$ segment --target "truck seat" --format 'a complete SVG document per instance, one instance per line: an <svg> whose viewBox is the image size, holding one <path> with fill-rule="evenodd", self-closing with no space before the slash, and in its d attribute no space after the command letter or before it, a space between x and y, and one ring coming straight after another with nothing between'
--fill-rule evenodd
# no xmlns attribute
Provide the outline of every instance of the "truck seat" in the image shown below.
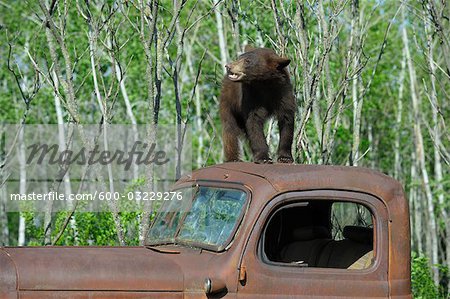
<svg viewBox="0 0 450 299"><path fill-rule="evenodd" d="M315 267L317 259L324 246L331 241L331 236L326 227L318 226L309 226L295 229L292 232L292 241L283 247L280 253L281 261L288 263L298 263L305 264L310 267Z"/></svg>
<svg viewBox="0 0 450 299"><path fill-rule="evenodd" d="M318 260L317 267L328 268L341 268L345 269L352 265L353 263L373 249L373 229L371 228L355 226L345 226L343 232L344 239L342 240L328 242L323 249Z"/></svg>

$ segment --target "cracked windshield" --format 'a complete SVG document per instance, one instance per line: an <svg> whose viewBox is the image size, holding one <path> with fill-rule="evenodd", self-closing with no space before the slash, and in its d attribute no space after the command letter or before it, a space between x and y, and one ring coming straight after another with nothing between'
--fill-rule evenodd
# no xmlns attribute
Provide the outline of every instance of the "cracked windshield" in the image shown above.
<svg viewBox="0 0 450 299"><path fill-rule="evenodd" d="M165 202L155 217L153 224L149 232L147 242L150 245L174 244L203 246L202 245L219 247L225 244L236 226L242 212L247 197L246 193L240 190L200 186L195 188L187 188L182 190L183 196L182 202L178 201ZM188 198L193 198L187 203Z"/></svg>

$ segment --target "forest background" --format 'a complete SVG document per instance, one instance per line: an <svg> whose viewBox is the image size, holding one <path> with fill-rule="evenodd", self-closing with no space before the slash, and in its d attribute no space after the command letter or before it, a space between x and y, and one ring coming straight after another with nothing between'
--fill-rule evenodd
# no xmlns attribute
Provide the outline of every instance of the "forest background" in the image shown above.
<svg viewBox="0 0 450 299"><path fill-rule="evenodd" d="M447 125L450 109L450 8L445 0L398 1L390 0L309 0L305 1L263 0L246 1L230 0L169 1L133 0L84 1L78 0L48 0L24 1L0 0L0 124L57 124L70 122L77 124L188 124L192 130L193 169L223 162L220 122L218 114L218 100L225 64L239 56L246 44L271 48L281 55L292 59L289 67L298 105L294 143L296 163L364 166L379 170L401 181L409 200L411 216L413 292L416 298L447 298L450 284L450 170L450 132ZM6 190L1 187L0 245L131 245L142 244L149 217L135 213L81 213L76 211L39 213L5 211ZM277 124L271 121L265 129L273 153L277 140ZM245 161L250 159L248 148L244 147ZM0 161L7 156L3 150Z"/></svg>

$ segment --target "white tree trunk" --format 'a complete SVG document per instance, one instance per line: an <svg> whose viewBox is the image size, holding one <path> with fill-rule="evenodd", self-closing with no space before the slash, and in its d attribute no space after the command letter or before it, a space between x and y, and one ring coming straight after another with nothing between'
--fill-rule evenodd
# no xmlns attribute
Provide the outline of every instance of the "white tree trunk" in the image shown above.
<svg viewBox="0 0 450 299"><path fill-rule="evenodd" d="M125 84L125 78L119 63L115 56L111 53L110 58L112 63L114 67L115 71L116 78L119 84L121 93L124 100L127 115L129 118L132 125L132 129L134 141L135 142L139 140L139 136L137 128L137 121L133 111L132 107ZM138 178L138 166L133 162L132 168L133 174L133 178L136 179ZM107 44L109 48L112 48L112 37L107 39Z"/></svg>
<svg viewBox="0 0 450 299"><path fill-rule="evenodd" d="M101 95L97 77L97 71L95 62L96 42L95 44L96 38L95 34L92 30L90 25L90 29L88 33L89 45L90 60L95 93L99 108L103 116L103 139L104 151L109 151L108 142L108 122L109 118L107 113L107 109L106 100ZM113 201L109 201L111 211L114 221L119 242L121 246L126 246L125 242L124 235L116 203ZM109 191L112 195L115 192L114 187L114 181L113 177L111 164L108 164L107 167L109 187Z"/></svg>
<svg viewBox="0 0 450 299"><path fill-rule="evenodd" d="M418 196L417 187L414 183L412 183L409 192L409 204L412 211L411 217L413 221L413 226L414 230L413 241L414 239L416 244L415 248L419 254L423 253L423 237L422 222L423 214L422 201L418 200ZM416 155L414 149L411 153L411 171L410 169L411 183L419 180L417 172L416 159Z"/></svg>
<svg viewBox="0 0 450 299"><path fill-rule="evenodd" d="M6 205L7 201L7 197L6 184L4 184L4 185L0 187L0 223L1 233L0 246L5 246L9 245L9 234L8 221Z"/></svg>
<svg viewBox="0 0 450 299"><path fill-rule="evenodd" d="M415 71L410 53L407 33L406 26L403 26L402 33L405 54L409 71L411 96L413 115L415 144L417 157L422 178L422 182L427 204L428 228L427 235L427 239L430 243L430 250L429 254L431 257L432 266L438 264L438 249L437 228L433 198L433 195L431 190L428 172L426 166L425 155L425 151L421 127L420 100L419 96L416 90L417 83ZM435 283L439 283L439 272L437 267L433 266L433 276Z"/></svg>
<svg viewBox="0 0 450 299"><path fill-rule="evenodd" d="M404 79L405 75L406 61L406 57L407 56L403 55L401 66L401 70L399 80L399 91L397 100L396 123L396 131L394 149L395 153L394 158L394 176L396 179L400 179L401 168L400 141L400 137L401 129L400 131L402 121L403 103Z"/></svg>
<svg viewBox="0 0 450 299"><path fill-rule="evenodd" d="M66 145L66 141L64 124L63 113L59 97L55 92L54 97L55 110L57 118L58 130L59 145L60 151L64 151L67 149ZM68 169L63 179L64 189L64 193L67 199L72 192L69 170ZM79 241L78 232L75 215L72 215L70 222L70 226L73 231L74 235L74 245L78 245ZM54 72L53 70L52 75L56 90L59 85L55 70ZM70 201L67 201L69 211L72 210L74 203Z"/></svg>
<svg viewBox="0 0 450 299"><path fill-rule="evenodd" d="M220 7L219 0L214 0L214 6L216 6L214 10L216 21L217 27L217 31L219 43L221 61L221 65L223 72L225 72L225 68L223 67L227 64L228 58L226 40L224 34L223 20L222 17Z"/></svg>
<svg viewBox="0 0 450 299"><path fill-rule="evenodd" d="M18 138L19 146L19 151L18 155L19 163L19 171L20 175L19 182L19 194L26 194L26 182L27 178L26 167L26 158L24 140L24 132L25 128L23 125L20 130ZM25 236L26 224L25 219L20 211L19 221L18 238L18 246L25 246Z"/></svg>
<svg viewBox="0 0 450 299"><path fill-rule="evenodd" d="M445 201L444 190L442 182L443 182L443 175L441 157L439 147L441 135L440 124L438 112L439 106L436 87L436 63L434 59L434 46L432 32L429 24L426 20L424 24L427 37L427 48L428 52L427 59L431 85L430 92L430 96L432 112L433 126L432 128L435 142L434 143L434 171L436 191L442 218L445 224L445 232L442 233L442 237L445 241L445 253L443 253L442 260L446 262L447 267L450 269L450 222ZM450 280L447 285L450 289ZM424 16L426 16L426 11L424 11Z"/></svg>
<svg viewBox="0 0 450 299"><path fill-rule="evenodd" d="M197 140L198 144L197 148L196 167L198 168L202 167L205 162L202 155L204 146L204 138L203 140L204 133L204 129L202 123L203 123L202 118L202 111L201 100L200 95L202 90L200 85L196 85L196 91L194 95L195 111L195 119L194 121L195 131L200 133ZM192 45L186 45L186 60L189 73L190 77L195 79L196 73L193 66L192 57Z"/></svg>
<svg viewBox="0 0 450 299"><path fill-rule="evenodd" d="M363 102L362 81L361 74L357 74L357 77L353 79L352 86L353 119L352 146L350 160L350 164L357 167L360 157L359 148L360 144L361 122ZM357 18L355 21L353 30L352 31L354 43L353 48L353 70L358 70L361 66L360 51L362 51L362 46L360 43L361 28L362 14L362 10L360 10L358 1L353 1L352 6L353 14L353 18Z"/></svg>

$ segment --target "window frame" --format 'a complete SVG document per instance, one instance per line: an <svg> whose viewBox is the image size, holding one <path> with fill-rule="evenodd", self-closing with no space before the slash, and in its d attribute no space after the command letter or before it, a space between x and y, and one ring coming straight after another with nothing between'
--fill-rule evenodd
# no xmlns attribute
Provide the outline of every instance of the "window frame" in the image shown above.
<svg viewBox="0 0 450 299"><path fill-rule="evenodd" d="M327 189L321 190L300 191L285 193L277 196L268 203L260 215L259 221L261 224L257 233L258 235L254 253L257 261L265 267L284 269L288 271L295 271L295 269L312 273L331 273L335 274L352 273L370 273L374 272L379 268L382 259L388 259L382 255L387 254L388 248L387 243L388 241L386 237L381 235L382 231L383 221L388 220L388 213L387 208L384 202L376 196L362 192L343 190L332 190ZM286 208L286 206L298 204L307 201L315 201L318 200L341 202L349 202L359 204L368 209L372 215L372 221L374 234L373 249L374 255L372 264L368 268L360 269L310 267L280 262L276 262L268 260L264 251L264 238L266 230L270 221L275 214L282 209ZM386 250L379 250L384 248L385 246ZM385 225L387 231L387 222Z"/></svg>

